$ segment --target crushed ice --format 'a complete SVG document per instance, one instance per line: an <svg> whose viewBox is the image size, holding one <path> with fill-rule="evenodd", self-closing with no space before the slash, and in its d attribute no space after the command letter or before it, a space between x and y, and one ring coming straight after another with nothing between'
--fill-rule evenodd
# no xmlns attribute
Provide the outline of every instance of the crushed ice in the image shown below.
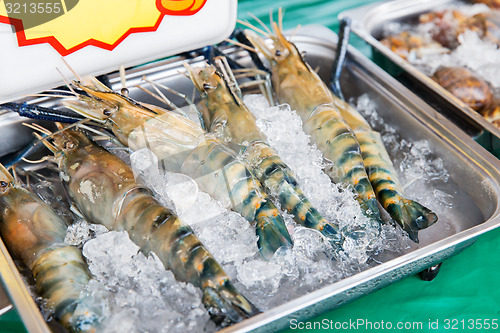
<svg viewBox="0 0 500 333"><path fill-rule="evenodd" d="M81 295L81 301L75 311L75 317L89 307L105 318L99 328L99 332L205 332L215 330L215 326L210 320L209 316L201 302L201 291L192 285L177 281L172 273L164 268L160 260L153 253L147 257L139 251L139 247L132 242L125 231L115 231L100 233L94 238L89 234L84 236L85 230L90 231L93 225L82 226L83 222L68 231L68 239L88 238L83 247L83 254L89 264L89 269L93 276L87 287L85 295Z"/></svg>
<svg viewBox="0 0 500 333"><path fill-rule="evenodd" d="M89 223L83 219L76 222L69 226L66 235L64 242L68 244L74 246L83 246L83 244L101 234L108 232L107 228L102 225Z"/></svg>

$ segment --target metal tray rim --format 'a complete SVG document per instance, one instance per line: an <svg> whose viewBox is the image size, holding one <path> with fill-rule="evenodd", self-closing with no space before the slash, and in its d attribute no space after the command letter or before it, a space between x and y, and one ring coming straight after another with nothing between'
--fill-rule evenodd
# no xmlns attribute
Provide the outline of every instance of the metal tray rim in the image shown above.
<svg viewBox="0 0 500 333"><path fill-rule="evenodd" d="M30 332L50 333L50 331L38 308L30 294L13 261L8 251L1 238L0 239L0 277L2 278L0 281L0 287L2 280L4 283L5 291L11 301L13 306L17 309L25 327Z"/></svg>
<svg viewBox="0 0 500 333"><path fill-rule="evenodd" d="M416 250L344 279L278 306L258 315L219 331L220 333L239 332L248 332L264 326L276 320L290 315L320 301L325 300L353 288L352 287L392 272L407 265L458 245L469 240L473 239L486 232L497 228L500 221L497 210L495 217L477 226L448 237L433 244ZM403 278L407 276L401 276L398 280Z"/></svg>

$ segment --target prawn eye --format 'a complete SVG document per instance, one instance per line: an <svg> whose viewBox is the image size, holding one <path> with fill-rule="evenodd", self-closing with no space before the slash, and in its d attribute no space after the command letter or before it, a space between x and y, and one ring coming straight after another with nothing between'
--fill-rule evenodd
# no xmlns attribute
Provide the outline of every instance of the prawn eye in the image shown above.
<svg viewBox="0 0 500 333"><path fill-rule="evenodd" d="M64 147L65 149L70 150L74 148L75 148L75 144L73 142L69 141L67 141L66 143L65 141Z"/></svg>
<svg viewBox="0 0 500 333"><path fill-rule="evenodd" d="M106 116L110 116L111 115L111 111L109 109L105 109L104 111L103 109L103 114Z"/></svg>
<svg viewBox="0 0 500 333"><path fill-rule="evenodd" d="M129 92L128 88L124 88L126 87L122 88L120 91L120 95L121 94L125 96L128 97L129 93Z"/></svg>
<svg viewBox="0 0 500 333"><path fill-rule="evenodd" d="M206 91L211 89L211 85L208 83L204 83L203 85L203 89Z"/></svg>
<svg viewBox="0 0 500 333"><path fill-rule="evenodd" d="M283 54L282 53L281 51L277 49L275 52L275 56L279 57Z"/></svg>

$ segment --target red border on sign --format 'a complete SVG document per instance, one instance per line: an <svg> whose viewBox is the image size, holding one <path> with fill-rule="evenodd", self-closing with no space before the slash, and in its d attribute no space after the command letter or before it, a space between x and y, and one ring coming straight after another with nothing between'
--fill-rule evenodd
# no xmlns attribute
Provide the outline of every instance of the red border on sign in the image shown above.
<svg viewBox="0 0 500 333"><path fill-rule="evenodd" d="M53 36L49 36L40 38L27 39L24 30L22 20L6 17L0 15L0 22L12 25L15 29L19 47L47 43L51 45L57 52L63 56L66 56L87 46L94 46L111 51L123 41L127 37L132 33L149 32L156 31L165 15L161 14L154 26L150 27L143 27L131 28L124 33L115 43L111 44L94 39L90 39L71 48L67 49Z"/></svg>
<svg viewBox="0 0 500 333"><path fill-rule="evenodd" d="M110 51L117 47L120 43L132 33L153 32L157 30L164 17L167 15L173 15L182 16L193 15L203 8L207 0L204 0L200 8L195 11L184 10L182 11L174 11L160 10L160 15L154 26L146 27L137 27L131 28L124 33L117 41L112 44L93 39L89 39L69 49L65 48L54 36L50 36L39 38L27 39L24 30L22 20L8 17L0 15L0 23L9 24L13 26L16 32L19 47L46 43L50 44L57 52L63 56L66 56L83 48L89 46L93 46ZM161 0L156 0L157 7Z"/></svg>
<svg viewBox="0 0 500 333"><path fill-rule="evenodd" d="M196 5L198 0L191 0L192 2L190 6L183 10L171 10L167 8L162 4L162 0L156 0L156 6L159 11L164 14L169 15L186 15L184 16L192 15L196 14L199 11L205 6L207 0L202 0L202 4L198 4L198 8L194 10L192 8ZM187 0L166 0L165 1L176 2L185 1L189 1Z"/></svg>

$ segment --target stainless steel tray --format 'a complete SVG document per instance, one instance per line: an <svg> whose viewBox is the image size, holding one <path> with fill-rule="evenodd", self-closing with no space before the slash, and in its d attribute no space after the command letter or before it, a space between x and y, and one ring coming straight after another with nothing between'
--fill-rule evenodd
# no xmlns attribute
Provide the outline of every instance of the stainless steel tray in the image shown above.
<svg viewBox="0 0 500 333"><path fill-rule="evenodd" d="M374 57L379 65L391 72L412 91L450 119L463 130L472 136L481 135L483 130L487 130L495 139L500 139L500 130L470 107L416 68L386 47L379 41L382 37L383 26L392 22L410 22L417 19L418 15L452 3L456 3L456 0L423 0L419 1L407 0L395 0L397 1L378 2L349 10L340 13L338 18L348 17L352 18L352 30L372 46L374 50Z"/></svg>
<svg viewBox="0 0 500 333"><path fill-rule="evenodd" d="M367 94L379 104L378 113L386 123L396 128L403 139L411 141L424 139L428 141L435 156L441 158L450 175L450 184L458 189L457 196L461 198L459 205L447 210L447 214L437 211L442 221L451 223L453 232L445 231L440 222L421 233L421 244L410 251L379 265L273 308L245 321L224 329L220 332L274 331L288 327L290 319L304 320L341 305L436 264L457 253L469 245L481 234L499 226L500 170L500 162L449 121L357 51L350 48L342 80L344 94L349 98ZM320 26L310 26L300 29L293 39L301 51L306 51L308 60L314 68L319 66L321 75L326 79L330 71L334 56L336 36L331 30ZM193 91L191 83L180 73L182 56L132 69L127 72L128 87L141 83L142 75L147 75L150 79L169 85L190 96ZM40 326L46 326L39 314L31 313L32 307L25 308L18 299L24 299L26 292L19 287L12 287L6 282L7 293L22 316L26 325L34 321ZM130 88L131 97L153 102L150 96L135 88ZM246 51L228 49L243 62L250 63ZM3 281L19 275L10 265L6 272L1 272ZM118 73L112 73L109 80L117 90L121 88ZM0 261L9 256L0 245ZM202 61L200 57L189 61L195 62ZM49 99L43 102L50 105ZM23 283L16 280L18 286Z"/></svg>

